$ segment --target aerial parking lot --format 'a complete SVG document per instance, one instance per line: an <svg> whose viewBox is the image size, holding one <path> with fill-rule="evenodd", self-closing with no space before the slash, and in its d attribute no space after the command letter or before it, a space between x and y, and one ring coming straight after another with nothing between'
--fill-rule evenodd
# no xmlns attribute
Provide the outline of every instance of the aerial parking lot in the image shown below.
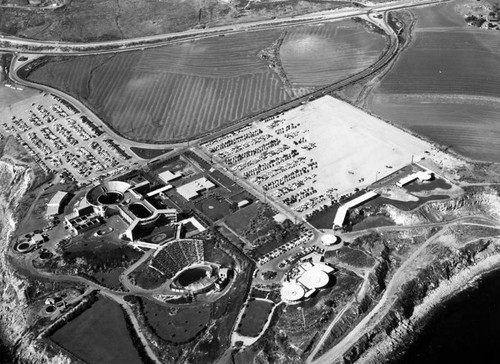
<svg viewBox="0 0 500 364"><path fill-rule="evenodd" d="M64 178L83 184L103 176L109 176L123 170L127 167L138 160L134 155L119 145L97 125L72 105L56 96L51 94L40 92L23 101L15 103L3 112L0 122L0 134L4 137L11 135L23 146L45 172L64 172Z"/></svg>
<svg viewBox="0 0 500 364"><path fill-rule="evenodd" d="M340 197L370 185L379 179L410 163L430 154L432 145L376 118L342 101L326 96L281 114L260 121L206 143L201 146L218 161L222 162L235 174L251 182L266 194L304 216Z"/></svg>

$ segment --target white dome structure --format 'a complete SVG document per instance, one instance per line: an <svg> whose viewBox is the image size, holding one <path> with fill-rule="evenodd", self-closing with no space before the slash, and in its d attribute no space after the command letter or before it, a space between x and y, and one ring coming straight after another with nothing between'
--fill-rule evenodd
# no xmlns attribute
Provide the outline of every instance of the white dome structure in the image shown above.
<svg viewBox="0 0 500 364"><path fill-rule="evenodd" d="M284 301L289 302L294 302L298 301L304 297L305 293L305 292L304 288L300 285L294 282L289 282L291 283L286 282L288 283L284 283L282 288L281 289L281 296Z"/></svg>
<svg viewBox="0 0 500 364"><path fill-rule="evenodd" d="M331 246L338 243L340 240L341 239L337 236L332 234L326 234L321 237L322 243L326 246Z"/></svg>
<svg viewBox="0 0 500 364"><path fill-rule="evenodd" d="M329 278L328 274L319 269L313 268L306 271L299 277L297 281L309 289L317 289L325 287L329 283Z"/></svg>

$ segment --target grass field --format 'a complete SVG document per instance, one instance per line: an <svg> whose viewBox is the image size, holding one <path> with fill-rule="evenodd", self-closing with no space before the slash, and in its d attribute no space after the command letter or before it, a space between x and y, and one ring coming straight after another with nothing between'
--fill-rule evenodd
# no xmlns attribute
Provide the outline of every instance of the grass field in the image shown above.
<svg viewBox="0 0 500 364"><path fill-rule="evenodd" d="M78 357L89 363L115 364L128 363L142 363L130 338L126 326L122 310L118 304L112 301L106 299L100 298L92 307L84 312L57 331L50 338L55 342Z"/></svg>
<svg viewBox="0 0 500 364"><path fill-rule="evenodd" d="M262 330L264 325L267 321L273 306L272 302L255 299L251 299L248 306L245 310L243 315L241 321L238 326L238 331L241 335L253 337L257 336Z"/></svg>
<svg viewBox="0 0 500 364"><path fill-rule="evenodd" d="M282 86L280 80L257 55L260 50L270 45L279 35L279 31L267 31L206 39L183 44L104 56L73 57L54 60L39 68L30 75L30 80L59 88L81 99L93 109L116 130L127 137L138 140L161 141L186 138L209 131L235 121L243 117L275 106L289 99Z"/></svg>
<svg viewBox="0 0 500 364"><path fill-rule="evenodd" d="M376 261L373 258L361 250L355 248L343 247L339 249L340 250L327 252L325 255L325 260L329 258L334 256L341 261L355 267L372 267Z"/></svg>
<svg viewBox="0 0 500 364"><path fill-rule="evenodd" d="M211 196L195 204L207 217L209 217L212 221L216 221L231 213L229 205L225 199L221 198L216 198L215 196Z"/></svg>
<svg viewBox="0 0 500 364"><path fill-rule="evenodd" d="M233 230L238 234L243 235L247 229L249 223L257 214L259 210L260 204L253 204L229 216L225 220L226 224Z"/></svg>
<svg viewBox="0 0 500 364"><path fill-rule="evenodd" d="M308 217L308 222L316 228L319 229L333 229L333 222L337 212L339 205L338 204L334 204L326 208L313 214L309 219Z"/></svg>
<svg viewBox="0 0 500 364"><path fill-rule="evenodd" d="M193 338L206 327L210 319L210 308L208 305L204 306L199 306L187 308L173 308L160 305L146 299L143 300L145 314L149 324L155 331L158 336L165 340L176 343L187 342Z"/></svg>
<svg viewBox="0 0 500 364"><path fill-rule="evenodd" d="M497 68L500 61L497 32L467 26L459 10L464 6L473 6L477 1L462 0L433 7L426 7L414 10L417 21L410 45L401 55L393 67L373 91L366 104L368 108L384 118L404 126L467 157L488 161L500 162L500 149L496 147L500 132L500 125L496 121L500 115L500 73Z"/></svg>
<svg viewBox="0 0 500 364"><path fill-rule="evenodd" d="M348 20L294 28L287 33L281 47L280 54L283 67L293 85L297 87L313 87L322 86L336 82L369 67L380 57L386 41L382 35L375 33L368 33L361 24Z"/></svg>

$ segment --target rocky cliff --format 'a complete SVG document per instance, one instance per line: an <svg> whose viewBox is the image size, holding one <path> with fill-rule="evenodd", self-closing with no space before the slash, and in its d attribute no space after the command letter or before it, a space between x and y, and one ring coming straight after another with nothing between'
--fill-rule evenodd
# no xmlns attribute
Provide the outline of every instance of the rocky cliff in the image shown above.
<svg viewBox="0 0 500 364"><path fill-rule="evenodd" d="M61 355L52 355L47 352L47 348L42 342L37 342L28 325L28 318L27 301L24 293L26 286L25 280L14 271L7 258L7 251L16 227L16 211L25 193L30 189L34 182L32 170L24 165L15 165L0 159L0 219L1 223L0 234L0 338L6 348L6 355L11 362L36 363L70 363L70 360Z"/></svg>
<svg viewBox="0 0 500 364"><path fill-rule="evenodd" d="M479 239L467 245L460 249L443 251L440 257L421 270L415 278L407 282L399 292L397 301L389 312L377 327L360 339L343 358L343 363L355 363L353 362L376 364L385 362L389 358L397 357L412 343L418 330L422 328L434 310L439 309L443 301L463 290L474 285L474 281L491 270L500 268L500 238L491 238L489 239Z"/></svg>

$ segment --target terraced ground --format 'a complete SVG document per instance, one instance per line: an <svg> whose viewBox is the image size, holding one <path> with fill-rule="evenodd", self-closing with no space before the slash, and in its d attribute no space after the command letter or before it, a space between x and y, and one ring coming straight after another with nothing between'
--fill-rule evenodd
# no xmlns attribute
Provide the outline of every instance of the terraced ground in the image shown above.
<svg viewBox="0 0 500 364"><path fill-rule="evenodd" d="M385 44L385 37L379 33L368 32L361 23L350 20L297 27L287 32L280 50L280 55L283 67L293 85L297 87L311 87L324 86L346 78L369 67L381 57Z"/></svg>
<svg viewBox="0 0 500 364"><path fill-rule="evenodd" d="M464 5L471 4L473 0L462 0L452 3L418 9L414 11L417 18L412 43L376 88L372 92L366 103L366 107L384 118L408 128L467 157L480 160L500 162L500 149L498 145L500 134L500 125L497 121L500 115L500 74L498 66L500 62L500 39L497 32L468 27L457 9Z"/></svg>

